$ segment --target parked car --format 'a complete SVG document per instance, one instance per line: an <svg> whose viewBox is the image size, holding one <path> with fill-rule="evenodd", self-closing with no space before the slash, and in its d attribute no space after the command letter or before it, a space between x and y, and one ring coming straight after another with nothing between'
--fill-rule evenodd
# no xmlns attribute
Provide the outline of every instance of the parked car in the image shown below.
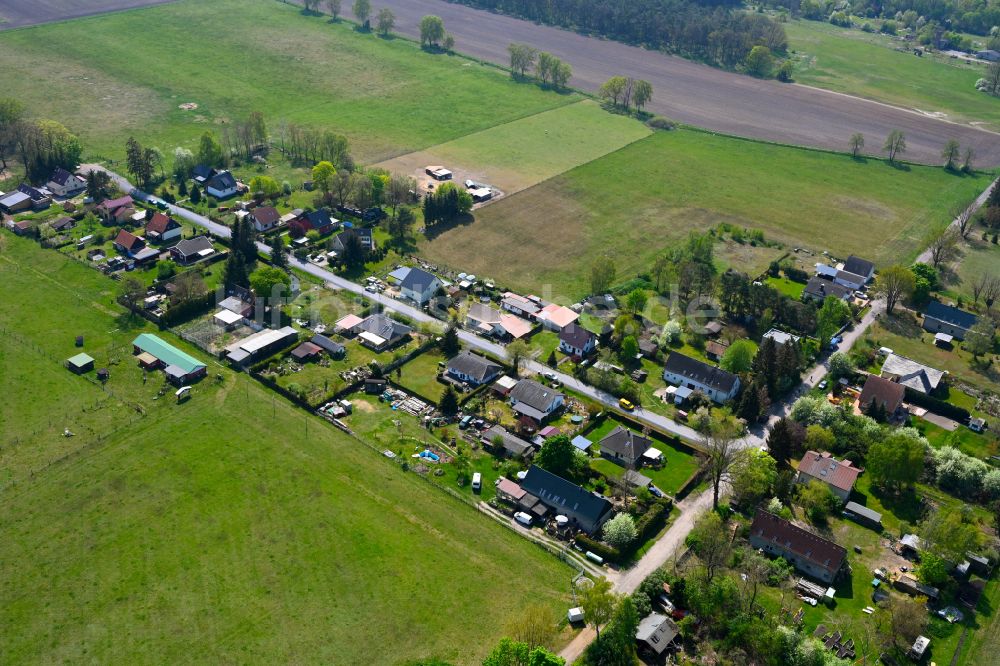
<svg viewBox="0 0 1000 666"><path fill-rule="evenodd" d="M467 429L473 420L473 416L469 415L463 417L459 423L459 429Z"/></svg>
<svg viewBox="0 0 1000 666"><path fill-rule="evenodd" d="M514 514L515 520L520 524L526 527L530 527L532 524L532 517L528 514L524 512L518 512Z"/></svg>
<svg viewBox="0 0 1000 666"><path fill-rule="evenodd" d="M635 409L635 405L630 401L622 397L619 401L619 405L623 410L627 411L631 411Z"/></svg>
<svg viewBox="0 0 1000 666"><path fill-rule="evenodd" d="M557 381L557 377L555 373L551 372L543 372L543 377L550 381Z"/></svg>

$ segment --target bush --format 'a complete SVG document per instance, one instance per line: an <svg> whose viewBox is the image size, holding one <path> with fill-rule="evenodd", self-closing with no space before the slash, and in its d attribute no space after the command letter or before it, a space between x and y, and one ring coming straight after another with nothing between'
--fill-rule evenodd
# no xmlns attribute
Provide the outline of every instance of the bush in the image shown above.
<svg viewBox="0 0 1000 666"><path fill-rule="evenodd" d="M791 281L799 283L807 283L809 279L809 274L803 270L793 266L785 266L784 271L785 276Z"/></svg>
<svg viewBox="0 0 1000 666"><path fill-rule="evenodd" d="M622 550L629 548L635 542L637 535L636 525L632 517L624 513L620 513L605 524L602 531L605 541L617 549Z"/></svg>
<svg viewBox="0 0 1000 666"><path fill-rule="evenodd" d="M665 130L672 130L676 128L676 123L668 118L661 116L654 116L648 120L646 124L652 129Z"/></svg>
<svg viewBox="0 0 1000 666"><path fill-rule="evenodd" d="M880 31L885 34L892 35L897 35L897 25L894 21L888 20L883 22L881 26Z"/></svg>

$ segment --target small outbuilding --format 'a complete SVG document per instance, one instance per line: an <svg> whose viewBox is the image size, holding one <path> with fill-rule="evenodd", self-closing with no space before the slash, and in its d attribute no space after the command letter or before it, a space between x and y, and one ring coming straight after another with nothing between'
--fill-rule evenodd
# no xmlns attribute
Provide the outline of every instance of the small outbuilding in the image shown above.
<svg viewBox="0 0 1000 666"><path fill-rule="evenodd" d="M882 517L880 513L852 501L847 503L843 512L843 516L866 527L880 531L882 530Z"/></svg>
<svg viewBox="0 0 1000 666"><path fill-rule="evenodd" d="M90 356L84 353L80 353L70 358L66 361L67 368L77 374L82 374L93 370L94 366L94 359Z"/></svg>

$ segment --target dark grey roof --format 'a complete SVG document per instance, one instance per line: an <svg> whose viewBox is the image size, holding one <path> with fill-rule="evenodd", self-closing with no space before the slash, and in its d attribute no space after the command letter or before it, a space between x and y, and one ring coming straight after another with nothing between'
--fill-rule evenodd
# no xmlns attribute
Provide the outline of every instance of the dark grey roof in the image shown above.
<svg viewBox="0 0 1000 666"><path fill-rule="evenodd" d="M532 465L521 484L522 489L536 496L554 511L576 519L586 531L593 531L612 510L612 504L605 498L588 491L539 467Z"/></svg>
<svg viewBox="0 0 1000 666"><path fill-rule="evenodd" d="M924 313L926 317L930 317L949 324L966 330L970 329L977 323L978 319L975 315L952 306L949 306L936 301L931 301L926 307Z"/></svg>
<svg viewBox="0 0 1000 666"><path fill-rule="evenodd" d="M527 452L534 448L534 444L514 435L499 425L495 425L483 433L482 438L485 442L492 444L493 440L499 436L502 440L502 447L509 453L514 456L522 456Z"/></svg>
<svg viewBox="0 0 1000 666"><path fill-rule="evenodd" d="M48 195L40 190L25 183L21 183L16 190L27 195L34 201L40 201L48 198Z"/></svg>
<svg viewBox="0 0 1000 666"><path fill-rule="evenodd" d="M438 280L434 275L420 268L412 268L400 283L400 288L421 292L425 291Z"/></svg>
<svg viewBox="0 0 1000 666"><path fill-rule="evenodd" d="M54 182L60 185L65 185L74 176L70 172L60 167L56 168L49 180L50 182Z"/></svg>
<svg viewBox="0 0 1000 666"><path fill-rule="evenodd" d="M65 216L56 220L50 224L51 228L55 230L62 230L71 228L75 226L75 220L70 217Z"/></svg>
<svg viewBox="0 0 1000 666"><path fill-rule="evenodd" d="M823 299L827 296L834 296L842 299L853 291L849 288L819 277L811 277L807 283L803 293Z"/></svg>
<svg viewBox="0 0 1000 666"><path fill-rule="evenodd" d="M409 327L380 313L371 315L362 321L358 326L358 332L365 331L378 336L392 343L399 340L409 334L413 330Z"/></svg>
<svg viewBox="0 0 1000 666"><path fill-rule="evenodd" d="M451 359L447 363L448 370L457 373L470 377L479 383L487 381L495 376L501 371L502 367L498 364L483 357L468 351L463 351Z"/></svg>
<svg viewBox="0 0 1000 666"><path fill-rule="evenodd" d="M215 170L207 165L199 164L194 167L192 171L193 177L206 179L210 178L215 174Z"/></svg>
<svg viewBox="0 0 1000 666"><path fill-rule="evenodd" d="M850 255L844 264L844 271L866 278L867 276L871 275L875 267L873 262L861 258L854 255Z"/></svg>
<svg viewBox="0 0 1000 666"><path fill-rule="evenodd" d="M345 249L347 240L351 237L356 237L360 240L363 247L372 248L372 230L369 228L348 228L338 234L334 237L333 246L334 250L341 251Z"/></svg>
<svg viewBox="0 0 1000 666"><path fill-rule="evenodd" d="M335 355L341 355L346 351L344 346L321 334L316 334L310 341L328 352Z"/></svg>
<svg viewBox="0 0 1000 666"><path fill-rule="evenodd" d="M216 190L227 190L236 187L236 181L232 174L228 171L221 171L212 176L206 184Z"/></svg>
<svg viewBox="0 0 1000 666"><path fill-rule="evenodd" d="M592 332L575 323L573 323L562 328L559 334L559 339L574 348L583 349L596 337Z"/></svg>
<svg viewBox="0 0 1000 666"><path fill-rule="evenodd" d="M651 440L624 427L618 426L598 442L601 449L609 451L627 459L638 459L652 444Z"/></svg>
<svg viewBox="0 0 1000 666"><path fill-rule="evenodd" d="M303 214L303 218L308 221L311 226L315 229L319 229L327 227L333 224L335 222L327 209L323 208Z"/></svg>
<svg viewBox="0 0 1000 666"><path fill-rule="evenodd" d="M719 391L726 393L732 390L738 380L737 376L724 370L709 365L701 361L676 352L672 352L665 363L665 370Z"/></svg>
<svg viewBox="0 0 1000 666"><path fill-rule="evenodd" d="M173 248L180 254L186 257L194 255L202 251L214 249L212 242L205 236L199 236L192 239L185 239L178 242Z"/></svg>
<svg viewBox="0 0 1000 666"><path fill-rule="evenodd" d="M511 391L509 395L511 399L529 406L541 412L549 412L548 408L556 398L562 394L533 380L525 379L520 381Z"/></svg>
<svg viewBox="0 0 1000 666"><path fill-rule="evenodd" d="M852 501L847 503L844 510L848 512L867 519L876 523L880 523L882 518L882 514Z"/></svg>

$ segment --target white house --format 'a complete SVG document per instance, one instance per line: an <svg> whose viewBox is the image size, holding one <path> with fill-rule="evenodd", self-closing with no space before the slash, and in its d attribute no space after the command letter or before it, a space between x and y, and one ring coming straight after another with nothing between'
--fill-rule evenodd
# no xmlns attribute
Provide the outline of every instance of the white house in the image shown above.
<svg viewBox="0 0 1000 666"><path fill-rule="evenodd" d="M53 173L45 187L56 196L63 197L71 196L85 189L86 187L86 180L61 168L57 168Z"/></svg>
<svg viewBox="0 0 1000 666"><path fill-rule="evenodd" d="M560 331L559 336L560 340L559 349L566 354L577 359L581 359L590 355L597 348L597 336L590 331L575 323L565 327Z"/></svg>
<svg viewBox="0 0 1000 666"><path fill-rule="evenodd" d="M516 386L512 389L508 396L514 412L521 416L528 417L541 425L547 418L564 405L565 401L565 395L553 389L532 380L525 379L518 382Z"/></svg>
<svg viewBox="0 0 1000 666"><path fill-rule="evenodd" d="M665 381L671 384L700 391L716 403L724 403L734 398L738 393L740 386L739 376L677 352L671 352L665 364L664 375Z"/></svg>
<svg viewBox="0 0 1000 666"><path fill-rule="evenodd" d="M504 331L501 324L503 316L501 311L495 309L486 304L480 303L473 303L470 307L466 319L466 326L471 329L482 335L502 335Z"/></svg>
<svg viewBox="0 0 1000 666"><path fill-rule="evenodd" d="M183 229L181 224L172 218L158 211L157 211L146 224L146 237L152 242L164 243L181 237Z"/></svg>
<svg viewBox="0 0 1000 666"><path fill-rule="evenodd" d="M565 328L575 323L580 315L569 308L554 303L545 306L537 315L537 318L545 328L557 332L561 331Z"/></svg>
<svg viewBox="0 0 1000 666"><path fill-rule="evenodd" d="M430 301L442 284L438 278L432 274L419 268L412 268L399 285L400 293L402 298L413 302L419 305L423 305Z"/></svg>
<svg viewBox="0 0 1000 666"><path fill-rule="evenodd" d="M249 212L249 219L256 231L263 233L275 228L280 224L281 217L277 209L272 206L260 206Z"/></svg>
<svg viewBox="0 0 1000 666"><path fill-rule="evenodd" d="M224 199L233 196L237 193L238 189L237 181L229 171L219 171L206 182L205 191L210 195L218 199Z"/></svg>
<svg viewBox="0 0 1000 666"><path fill-rule="evenodd" d="M503 369L499 364L469 351L463 351L447 362L447 373L454 378L472 385L477 386L490 382L499 376Z"/></svg>

